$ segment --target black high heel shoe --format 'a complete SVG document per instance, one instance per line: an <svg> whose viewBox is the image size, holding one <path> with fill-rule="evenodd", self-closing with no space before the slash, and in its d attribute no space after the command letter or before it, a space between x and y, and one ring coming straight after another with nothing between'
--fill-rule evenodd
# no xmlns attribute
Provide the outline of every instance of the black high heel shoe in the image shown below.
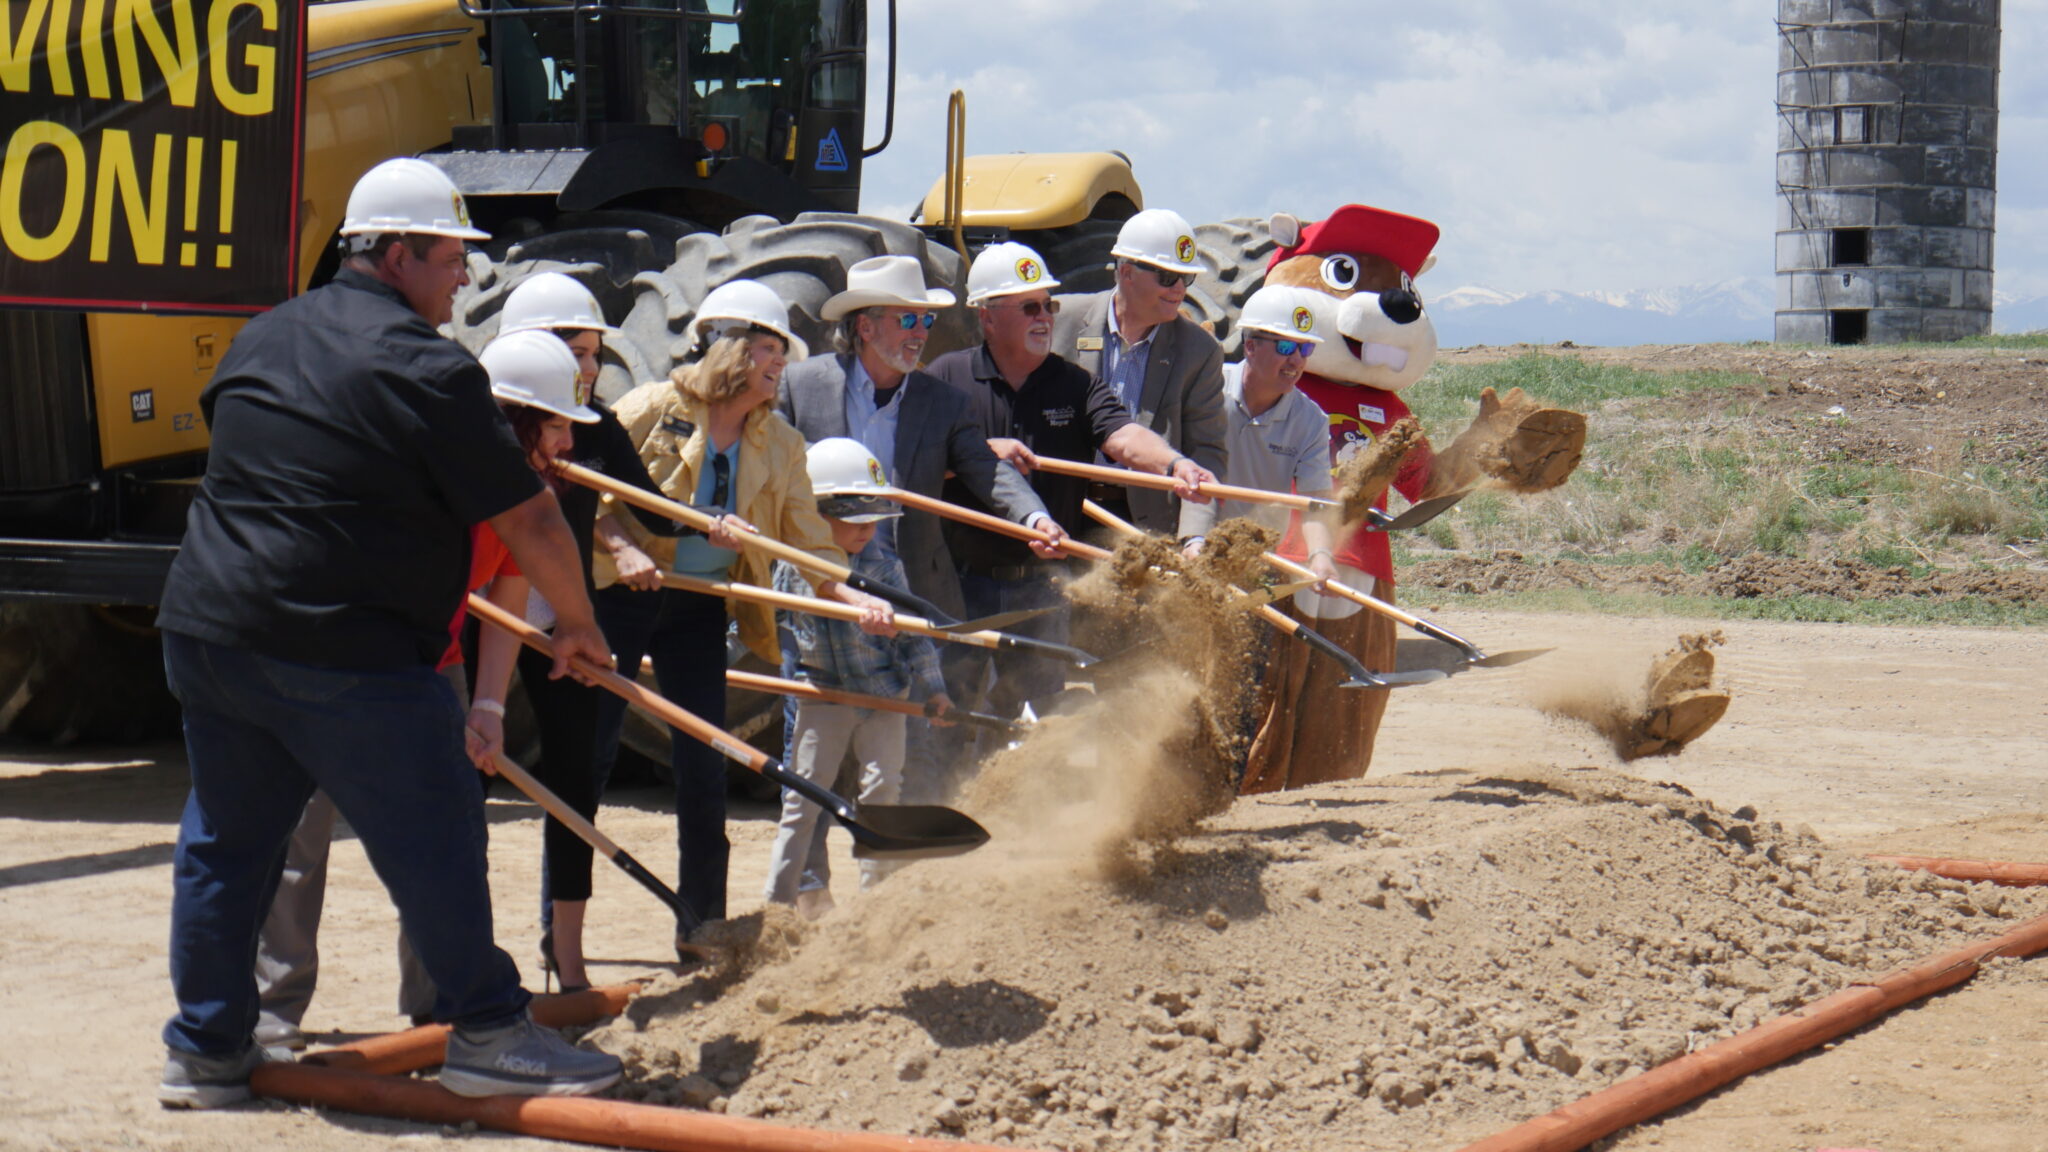
<svg viewBox="0 0 2048 1152"><path fill-rule="evenodd" d="M554 980L559 970L559 966L554 953L554 940L552 927L544 932L540 942L540 955L544 978L544 993L548 993L552 988ZM563 994L586 991L592 987L588 982L573 984L564 981L559 992Z"/></svg>

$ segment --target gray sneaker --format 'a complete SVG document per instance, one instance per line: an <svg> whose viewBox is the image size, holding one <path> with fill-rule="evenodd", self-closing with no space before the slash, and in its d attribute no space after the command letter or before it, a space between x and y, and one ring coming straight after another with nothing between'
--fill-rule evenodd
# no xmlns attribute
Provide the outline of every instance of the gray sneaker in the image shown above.
<svg viewBox="0 0 2048 1152"><path fill-rule="evenodd" d="M298 1025L265 1013L260 1016L254 1035L257 1044L272 1051L274 1057L280 1049L288 1054L303 1051L308 1045L308 1038Z"/></svg>
<svg viewBox="0 0 2048 1152"><path fill-rule="evenodd" d="M553 1030L537 1025L525 1015L504 1027L483 1031L453 1029L448 1036L440 1084L450 1092L467 1097L500 1095L559 1096L596 1094L616 1083L624 1073L621 1061L613 1055L577 1049Z"/></svg>
<svg viewBox="0 0 2048 1152"><path fill-rule="evenodd" d="M187 1053L173 1049L168 1051L157 1094L160 1104L172 1108L211 1109L224 1107L251 1099L249 1079L253 1070L263 1063L276 1061L277 1057L254 1043L237 1056L211 1057Z"/></svg>

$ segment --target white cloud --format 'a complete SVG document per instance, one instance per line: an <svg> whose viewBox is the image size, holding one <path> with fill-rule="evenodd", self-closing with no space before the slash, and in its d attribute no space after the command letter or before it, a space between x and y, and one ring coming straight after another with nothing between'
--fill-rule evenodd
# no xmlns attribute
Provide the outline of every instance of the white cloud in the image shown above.
<svg viewBox="0 0 2048 1152"><path fill-rule="evenodd" d="M1157 0L1014 0L1006 5L900 0L901 67L896 142L866 168L866 210L905 216L942 170L946 93L966 89L970 152L1116 149L1129 154L1149 201L1200 221L1289 210L1310 219L1346 202L1366 202L1431 218L1444 227L1436 285L1482 282L1517 291L1551 288L1614 290L1772 274L1777 29L1771 0L1716 5L1659 0L1446 0L1424 5L1371 0L1269 0L1258 4ZM2048 70L2017 66L2048 51L2048 0L2006 0L1999 253L2001 288L2048 279Z"/></svg>

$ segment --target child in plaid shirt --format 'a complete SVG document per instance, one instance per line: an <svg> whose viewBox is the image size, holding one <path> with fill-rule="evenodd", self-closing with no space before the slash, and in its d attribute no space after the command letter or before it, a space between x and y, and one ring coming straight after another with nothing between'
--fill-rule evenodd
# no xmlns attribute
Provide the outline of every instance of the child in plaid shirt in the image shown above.
<svg viewBox="0 0 2048 1152"><path fill-rule="evenodd" d="M787 651L793 640L798 676L824 688L925 702L935 720L951 709L932 640L907 634L870 635L854 623L783 610L778 613ZM899 798L905 749L906 715L800 698L786 746L792 771L830 788L850 746L860 767L859 803L892 804ZM820 510L856 574L901 588L907 583L902 562L883 548L868 548L882 522L902 515L890 501L872 493L885 486L879 464L858 442L824 439L810 449L812 479ZM814 852L822 856L821 809L786 791L765 897L821 916L831 906L829 893L799 901L799 887ZM832 460L850 446L873 467L858 481L827 475ZM810 596L810 584L788 562L777 562L772 583L778 591ZM885 878L889 868L880 861L861 860L863 890Z"/></svg>

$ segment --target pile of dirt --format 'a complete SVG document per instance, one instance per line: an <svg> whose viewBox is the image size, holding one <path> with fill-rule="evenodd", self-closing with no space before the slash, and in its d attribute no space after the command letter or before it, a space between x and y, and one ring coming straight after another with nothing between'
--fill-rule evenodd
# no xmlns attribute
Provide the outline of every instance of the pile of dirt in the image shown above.
<svg viewBox="0 0 2048 1152"><path fill-rule="evenodd" d="M1589 666L1541 681L1537 706L1548 714L1587 724L1609 741L1619 759L1627 763L1644 757L1677 755L1720 720L1730 704L1730 695L1711 687L1716 660L1711 649L1725 643L1725 634L1718 631L1681 636L1670 650L1653 659L1647 672L1633 682Z"/></svg>
<svg viewBox="0 0 2048 1152"><path fill-rule="evenodd" d="M1465 593L1580 588L1598 591L1696 595L1740 599L1767 599L1809 595L1848 600L1879 598L1913 598L1945 602L1972 598L2003 606L2036 603L2048 597L2048 572L2028 570L1956 570L1917 575L1902 567L1878 567L1858 560L1785 557L1754 553L1732 558L1696 573L1665 564L1606 565L1570 560L1533 561L1515 552L1500 551L1488 556L1424 557L1402 566L1402 583L1410 596L1427 589Z"/></svg>
<svg viewBox="0 0 2048 1152"><path fill-rule="evenodd" d="M814 926L787 960L770 962L721 994L705 979L659 986L594 1038L629 1063L628 1097L825 1128L948 1136L1038 1148L1408 1148L1473 1139L1721 1038L1844 985L2048 910L2048 896L1895 871L1829 850L1744 808L1728 813L1675 788L1588 769L1365 781L1240 802L1179 842L1158 844L1140 867L1107 868L1083 838L1015 834L994 811L995 842L969 857L915 864ZM1155 717L1129 712L1096 719L1093 774L1110 779L1131 771L1121 728L1149 729ZM1088 825L1094 814L1080 802L1032 823L1041 832ZM1060 754L1085 761L1088 742L1071 734Z"/></svg>

